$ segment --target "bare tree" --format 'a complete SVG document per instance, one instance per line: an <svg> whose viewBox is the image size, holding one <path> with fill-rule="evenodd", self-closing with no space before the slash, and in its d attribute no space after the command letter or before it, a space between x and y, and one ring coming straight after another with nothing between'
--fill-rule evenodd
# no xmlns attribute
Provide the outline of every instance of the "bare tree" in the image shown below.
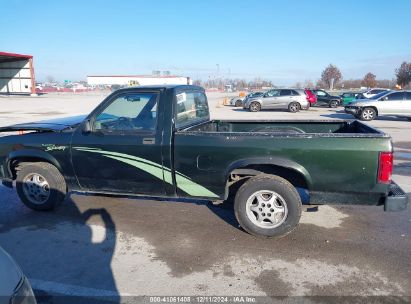
<svg viewBox="0 0 411 304"><path fill-rule="evenodd" d="M193 85L200 86L204 85L203 84L201 80L199 79L197 79L193 81Z"/></svg>
<svg viewBox="0 0 411 304"><path fill-rule="evenodd" d="M375 75L370 72L365 75L363 80L362 83L363 86L370 88L376 87L377 82L376 81L376 75Z"/></svg>
<svg viewBox="0 0 411 304"><path fill-rule="evenodd" d="M304 85L305 88L312 88L314 87L314 83L310 80L305 80Z"/></svg>
<svg viewBox="0 0 411 304"><path fill-rule="evenodd" d="M302 86L301 82L296 82L294 85L295 88L301 89L302 87Z"/></svg>
<svg viewBox="0 0 411 304"><path fill-rule="evenodd" d="M327 84L321 79L319 79L316 83L315 87L321 89L325 89L327 88Z"/></svg>
<svg viewBox="0 0 411 304"><path fill-rule="evenodd" d="M335 66L331 64L330 65L326 67L322 73L321 78L322 82L324 83L331 89L342 79L342 75L339 69Z"/></svg>
<svg viewBox="0 0 411 304"><path fill-rule="evenodd" d="M396 69L397 84L401 86L401 88L402 88L408 85L411 81L411 63L408 63L404 61L399 68Z"/></svg>

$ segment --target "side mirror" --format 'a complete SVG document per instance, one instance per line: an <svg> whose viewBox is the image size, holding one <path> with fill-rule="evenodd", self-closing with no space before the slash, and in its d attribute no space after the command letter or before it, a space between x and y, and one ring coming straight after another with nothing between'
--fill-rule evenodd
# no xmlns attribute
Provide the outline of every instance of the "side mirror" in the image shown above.
<svg viewBox="0 0 411 304"><path fill-rule="evenodd" d="M82 128L82 132L83 134L87 134L91 133L92 129L91 127L91 123L89 119L88 119L84 121Z"/></svg>

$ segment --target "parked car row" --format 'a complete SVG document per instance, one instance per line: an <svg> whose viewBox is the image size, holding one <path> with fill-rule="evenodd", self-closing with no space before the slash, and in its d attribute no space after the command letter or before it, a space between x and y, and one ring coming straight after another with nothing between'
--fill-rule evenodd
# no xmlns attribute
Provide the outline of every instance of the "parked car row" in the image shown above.
<svg viewBox="0 0 411 304"><path fill-rule="evenodd" d="M411 120L411 91L394 91L388 90L380 93L369 98L357 99L351 102L345 106L345 112L352 115L356 118L366 121L370 121L381 115L404 117Z"/></svg>
<svg viewBox="0 0 411 304"><path fill-rule="evenodd" d="M386 89L372 89L365 92L345 92L338 96L332 95L324 90L318 89L293 89L285 88L283 89L272 89L264 92L260 91L250 93L244 97L236 97L231 100L230 104L237 107L242 107L252 112L257 112L264 109L283 109L292 112L297 112L301 110L306 110L313 106L326 106L332 108L336 108L344 105L346 113L352 114L355 118L367 121L375 119L378 115L387 115L411 118L411 91L394 91Z"/></svg>

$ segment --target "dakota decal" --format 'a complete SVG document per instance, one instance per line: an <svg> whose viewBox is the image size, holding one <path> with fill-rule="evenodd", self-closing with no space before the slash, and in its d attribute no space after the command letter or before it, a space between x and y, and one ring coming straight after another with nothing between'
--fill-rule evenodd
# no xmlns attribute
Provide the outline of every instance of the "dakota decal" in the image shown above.
<svg viewBox="0 0 411 304"><path fill-rule="evenodd" d="M63 151L68 147L66 146L57 146L53 144L42 144L42 146L46 148L45 151L54 151L58 150Z"/></svg>
<svg viewBox="0 0 411 304"><path fill-rule="evenodd" d="M161 165L148 160L131 155L115 152L100 150L102 149L83 147L72 147L79 151L102 154L105 157L113 159L130 165L146 172L154 176L159 179L163 180L167 183L173 185L172 175L172 171L168 168ZM192 196L203 197L220 197L214 193L202 186L192 181L190 178L179 172L175 171L176 184L179 189Z"/></svg>

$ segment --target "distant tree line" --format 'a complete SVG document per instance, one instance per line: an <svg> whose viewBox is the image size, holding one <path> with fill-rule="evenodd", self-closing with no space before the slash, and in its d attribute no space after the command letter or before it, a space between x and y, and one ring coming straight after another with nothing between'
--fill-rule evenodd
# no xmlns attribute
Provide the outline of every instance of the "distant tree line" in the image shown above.
<svg viewBox="0 0 411 304"><path fill-rule="evenodd" d="M310 80L295 83L293 87L300 88L310 88L333 89L351 89L363 87L370 88L378 87L385 88L406 88L410 87L411 77L411 62L403 62L395 71L396 78L392 79L377 79L377 76L371 72L366 73L362 79L351 79L343 80L343 76L340 70L337 66L330 64L322 71L321 78L314 82ZM228 85L231 85L233 89L242 90L247 89L256 90L261 89L264 87L276 87L271 81L257 77L253 81L248 81L244 79L235 79L223 78L209 79L205 81L195 79L194 84L202 86L206 88L214 88L222 90Z"/></svg>
<svg viewBox="0 0 411 304"><path fill-rule="evenodd" d="M274 87L272 81L264 79L258 77L253 80L249 81L245 79L231 79L227 78L209 79L204 81L198 79L193 81L193 85L198 85L208 89L214 88L220 90L224 90L227 85L231 85L233 89L242 90L248 89L253 90L261 89L264 87Z"/></svg>

